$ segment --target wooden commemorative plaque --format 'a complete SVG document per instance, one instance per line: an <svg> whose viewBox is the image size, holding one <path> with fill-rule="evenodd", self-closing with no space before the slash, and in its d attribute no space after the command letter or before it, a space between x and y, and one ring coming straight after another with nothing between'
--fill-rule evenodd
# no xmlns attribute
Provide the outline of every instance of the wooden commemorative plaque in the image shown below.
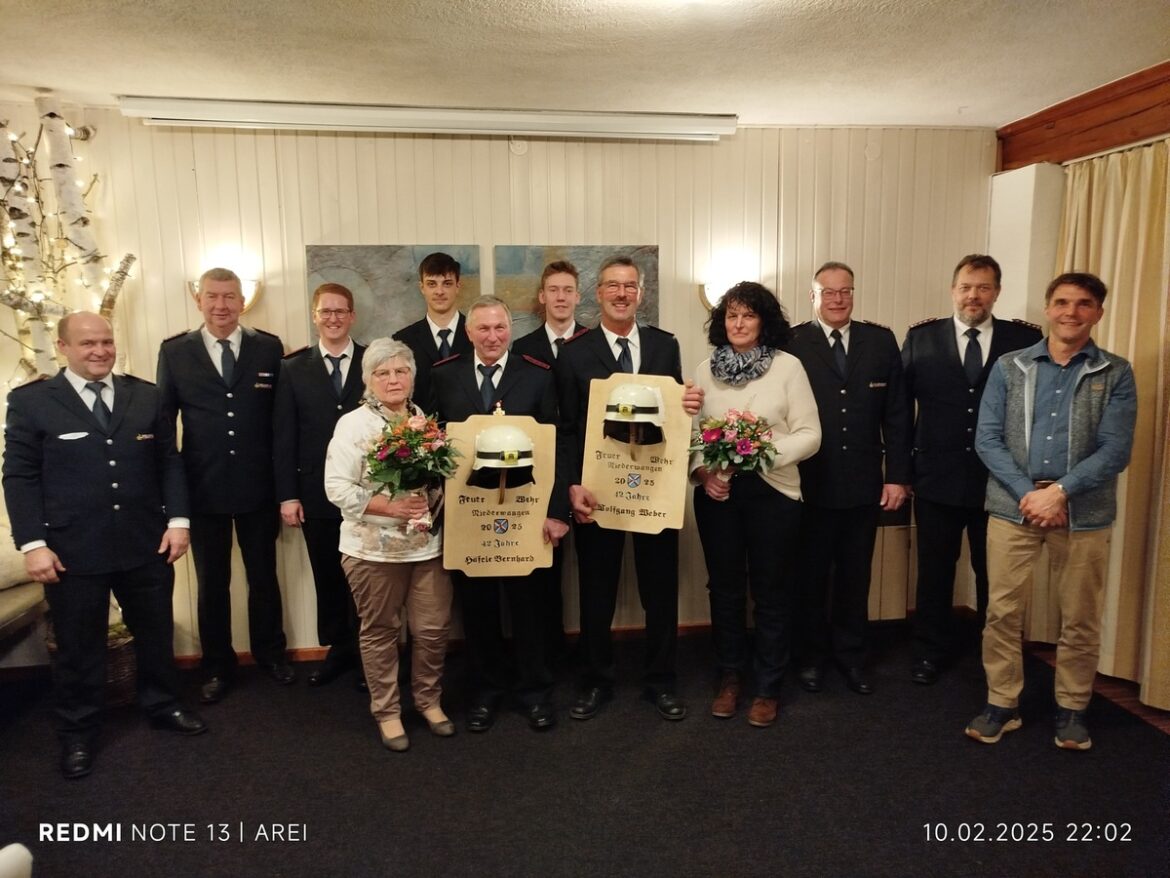
<svg viewBox="0 0 1170 878"><path fill-rule="evenodd" d="M447 423L447 438L462 454L457 472L445 482L443 544L443 564L446 569L463 571L468 576L525 576L535 569L552 566L553 548L543 540L543 527L554 482L556 433L554 425L540 424L531 416L474 415L462 423Z"/></svg>
<svg viewBox="0 0 1170 878"><path fill-rule="evenodd" d="M692 419L682 409L683 386L668 376L616 373L606 378L591 381L581 483L592 492L598 504L592 516L600 526L611 529L654 534L666 528L680 529L683 525Z"/></svg>

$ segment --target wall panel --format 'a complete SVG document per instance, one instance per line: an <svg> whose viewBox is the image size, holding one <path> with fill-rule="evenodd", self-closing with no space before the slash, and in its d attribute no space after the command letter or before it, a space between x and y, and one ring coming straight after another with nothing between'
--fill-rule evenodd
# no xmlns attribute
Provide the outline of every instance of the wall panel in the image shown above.
<svg viewBox="0 0 1170 878"><path fill-rule="evenodd" d="M707 354L697 286L726 247L745 252L741 275L777 286L794 322L809 319L808 276L824 259L843 259L858 271L858 316L889 324L901 338L908 322L947 312L950 271L960 255L986 247L989 178L995 163L995 132L975 129L744 129L719 144L525 140L526 150L509 148L508 139L148 128L110 111L88 110L85 121L98 127L98 139L82 149L107 188L98 205L97 231L107 253L133 252L141 256L118 312L125 352L135 373L152 378L160 339L196 325L198 316L182 287L219 248L241 249L254 260L266 289L246 322L279 333L290 350L309 340L303 252L306 244L419 243L465 240L480 245L485 291L491 290L493 244L658 243L663 324L679 337L686 372ZM285 533L280 552L292 646L315 646L313 591L299 538ZM688 520L682 555L682 622L706 620L705 572L693 525ZM906 604L906 537L891 534L880 557L893 559L872 605L883 616L900 615ZM187 566L179 571L180 652L193 650L194 606ZM635 625L642 621L635 591L624 586L618 624ZM0 116L36 117L30 108L0 107Z"/></svg>

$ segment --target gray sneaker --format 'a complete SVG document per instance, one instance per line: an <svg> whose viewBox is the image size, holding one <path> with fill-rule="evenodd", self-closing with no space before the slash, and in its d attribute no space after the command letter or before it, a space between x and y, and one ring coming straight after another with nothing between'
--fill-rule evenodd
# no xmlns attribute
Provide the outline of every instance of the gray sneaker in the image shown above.
<svg viewBox="0 0 1170 878"><path fill-rule="evenodd" d="M1022 721L1016 708L1005 708L987 704L983 713L969 722L965 730L967 736L982 743L989 744L997 743L1005 732L1017 730L1022 726Z"/></svg>
<svg viewBox="0 0 1170 878"><path fill-rule="evenodd" d="M1087 750L1091 748L1092 743L1085 720L1086 711L1082 710L1078 711L1064 708L1058 708L1055 726L1055 745L1061 749Z"/></svg>

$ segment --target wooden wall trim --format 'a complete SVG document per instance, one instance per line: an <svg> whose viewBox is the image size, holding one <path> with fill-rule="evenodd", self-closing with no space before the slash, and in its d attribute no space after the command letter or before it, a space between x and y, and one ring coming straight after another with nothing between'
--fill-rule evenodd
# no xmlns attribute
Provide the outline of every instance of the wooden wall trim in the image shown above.
<svg viewBox="0 0 1170 878"><path fill-rule="evenodd" d="M1170 61L1166 61L1002 127L996 132L1000 145L1000 170L1010 170L1039 162L1059 163L1120 147L1170 132Z"/></svg>

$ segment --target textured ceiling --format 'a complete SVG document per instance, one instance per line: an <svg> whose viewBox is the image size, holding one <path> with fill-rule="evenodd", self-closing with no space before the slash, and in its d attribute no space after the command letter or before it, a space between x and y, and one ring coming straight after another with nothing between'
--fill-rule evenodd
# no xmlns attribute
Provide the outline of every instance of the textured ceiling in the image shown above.
<svg viewBox="0 0 1170 878"><path fill-rule="evenodd" d="M1166 0L602 0L203 0L0 0L5 40L0 56L0 100L30 100L38 87L52 89L68 101L110 106L120 94L134 95L491 108L735 113L743 124L999 126L1170 57L1170 2Z"/></svg>

